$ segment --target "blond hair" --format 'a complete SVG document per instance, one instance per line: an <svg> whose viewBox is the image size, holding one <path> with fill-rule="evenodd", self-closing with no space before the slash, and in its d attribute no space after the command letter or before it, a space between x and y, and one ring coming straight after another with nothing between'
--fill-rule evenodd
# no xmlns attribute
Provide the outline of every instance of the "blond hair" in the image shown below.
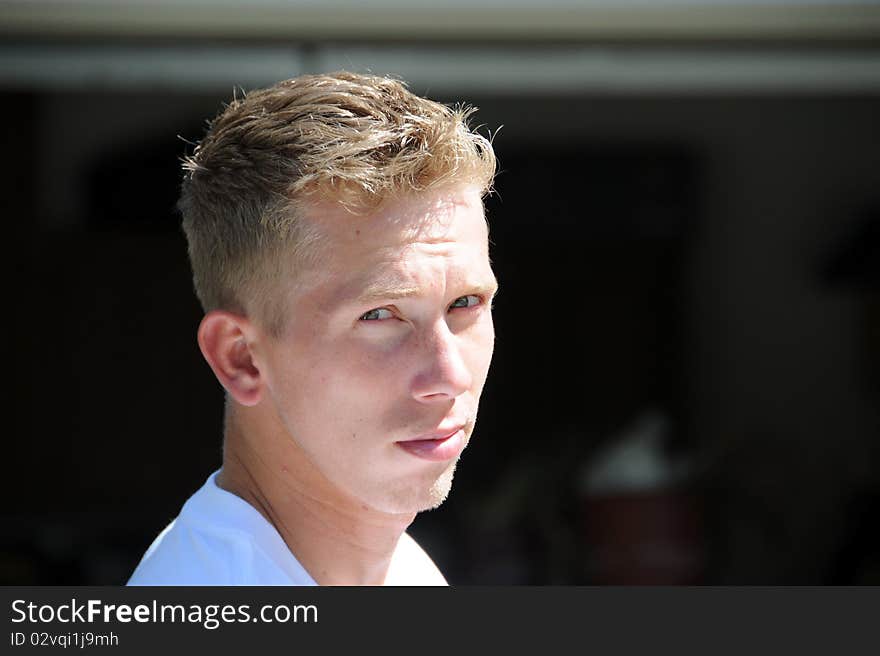
<svg viewBox="0 0 880 656"><path fill-rule="evenodd" d="M205 311L220 309L254 314L274 331L283 317L269 299L269 291L314 241L301 218L303 208L314 201L337 201L354 213L369 211L387 200L453 183L473 184L487 194L494 178L496 161L490 141L467 126L474 109L466 106L450 107L415 95L400 81L385 77L341 72L297 77L233 100L210 124L206 136L184 162L185 172L180 202L196 293Z"/></svg>

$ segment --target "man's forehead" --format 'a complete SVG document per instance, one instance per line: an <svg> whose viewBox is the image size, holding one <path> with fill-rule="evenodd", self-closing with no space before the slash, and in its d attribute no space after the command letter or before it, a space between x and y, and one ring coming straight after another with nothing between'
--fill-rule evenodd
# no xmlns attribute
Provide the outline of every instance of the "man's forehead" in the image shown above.
<svg viewBox="0 0 880 656"><path fill-rule="evenodd" d="M373 212L358 214L333 201L313 202L303 209L299 218L305 222L303 233L308 234L311 247L305 249L292 291L300 300L324 307L348 300L414 295L419 293L417 280L408 273L408 261L454 261L460 270L471 272L466 277L485 286L494 281L488 261L488 234L479 191L468 187L458 187L387 203Z"/></svg>
<svg viewBox="0 0 880 656"><path fill-rule="evenodd" d="M469 186L457 186L429 192L389 199L371 211L365 212L354 212L340 203L332 200L322 200L305 205L301 214L301 220L305 221L309 228L321 235L322 241L329 245L335 242L354 242L376 247L410 241L417 237L426 241L456 239L455 228L461 228L454 219L463 211L483 216L482 200L477 189Z"/></svg>

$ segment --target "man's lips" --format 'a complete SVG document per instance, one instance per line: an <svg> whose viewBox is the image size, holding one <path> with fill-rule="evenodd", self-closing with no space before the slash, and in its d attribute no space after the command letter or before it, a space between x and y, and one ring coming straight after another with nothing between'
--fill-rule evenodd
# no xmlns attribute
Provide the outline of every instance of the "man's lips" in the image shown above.
<svg viewBox="0 0 880 656"><path fill-rule="evenodd" d="M421 436L415 439L396 442L397 446L410 454L428 461L440 462L454 459L461 453L465 445L465 439L464 426L459 426L449 431L443 431Z"/></svg>

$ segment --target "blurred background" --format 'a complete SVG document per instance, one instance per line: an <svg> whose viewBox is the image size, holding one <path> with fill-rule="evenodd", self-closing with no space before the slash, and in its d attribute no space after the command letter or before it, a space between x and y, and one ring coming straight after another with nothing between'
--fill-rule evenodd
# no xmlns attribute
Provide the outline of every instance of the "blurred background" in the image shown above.
<svg viewBox="0 0 880 656"><path fill-rule="evenodd" d="M0 0L0 106L2 203L9 268L5 326L14 375L6 405L0 528L0 584L122 584L154 537L220 463L222 393L195 345L200 309L193 293L176 204L180 158L232 94L303 73L346 69L401 76L417 92L445 102L466 101L481 108L476 118L495 138L501 169L489 206L495 268L502 288L496 304L497 348L474 439L458 468L454 490L444 507L419 516L411 529L454 584L880 584L880 5L876 2L665 0L450 0L446 2L263 0Z"/></svg>

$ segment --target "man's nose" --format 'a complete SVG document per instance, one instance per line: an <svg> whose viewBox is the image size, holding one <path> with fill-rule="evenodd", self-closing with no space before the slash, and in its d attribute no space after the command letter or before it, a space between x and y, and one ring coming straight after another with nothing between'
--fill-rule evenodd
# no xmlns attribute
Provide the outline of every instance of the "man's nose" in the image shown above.
<svg viewBox="0 0 880 656"><path fill-rule="evenodd" d="M422 341L420 348L422 352L421 367L413 380L412 387L413 396L420 401L428 403L453 399L469 389L472 384L472 376L463 356L461 338L452 333L445 322L440 322Z"/></svg>

